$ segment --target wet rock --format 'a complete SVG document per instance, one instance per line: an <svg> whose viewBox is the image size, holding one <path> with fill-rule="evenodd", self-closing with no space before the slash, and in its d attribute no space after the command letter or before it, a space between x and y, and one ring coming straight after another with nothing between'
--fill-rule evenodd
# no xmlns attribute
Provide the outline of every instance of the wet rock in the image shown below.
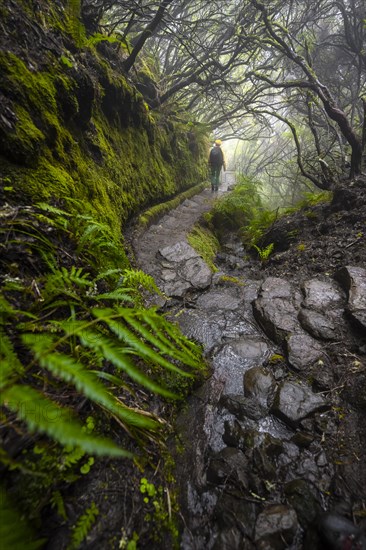
<svg viewBox="0 0 366 550"><path fill-rule="evenodd" d="M338 271L335 275L335 277L347 294L348 298L348 304L347 309L352 319L356 321L360 325L365 328L366 326L366 269L358 267L346 266Z"/></svg>
<svg viewBox="0 0 366 550"><path fill-rule="evenodd" d="M259 475L262 480L271 481L275 481L277 477L277 473L275 464L273 462L273 457L268 456L264 445L262 445L253 449L253 461L255 470Z"/></svg>
<svg viewBox="0 0 366 550"><path fill-rule="evenodd" d="M214 515L216 522L220 530L224 531L233 527L240 530L241 533L252 539L254 535L254 527L257 514L258 505L252 502L247 501L242 498L240 494L235 496L232 491L228 493L223 492L218 499L215 510Z"/></svg>
<svg viewBox="0 0 366 550"><path fill-rule="evenodd" d="M170 296L183 297L189 288L202 289L207 288L210 284L212 279L212 275L211 271L207 265L193 248L187 243L183 241L179 241L173 245L158 250L158 258L163 259L161 263L162 268L161 277L163 284L163 291Z"/></svg>
<svg viewBox="0 0 366 550"><path fill-rule="evenodd" d="M284 381L280 386L276 394L275 400L272 408L272 412L290 426L296 427L303 419L316 413L328 409L329 405L322 396L314 393L309 387L290 382Z"/></svg>
<svg viewBox="0 0 366 550"><path fill-rule="evenodd" d="M320 479L321 481L323 490L327 490L327 487L323 485L325 480L324 475L322 479L322 477L318 467L317 466L315 458L310 452L306 452L301 454L297 463L296 472L297 476L305 479L315 484L320 487Z"/></svg>
<svg viewBox="0 0 366 550"><path fill-rule="evenodd" d="M243 536L238 528L232 527L232 528L221 531L218 536L213 547L213 550L240 550L246 548L255 548L252 546L244 546L243 541Z"/></svg>
<svg viewBox="0 0 366 550"><path fill-rule="evenodd" d="M217 377L226 380L224 391L226 395L238 392L243 389L243 374L247 369L264 362L268 354L268 344L263 340L257 337L248 335L244 335L224 346L213 358L213 366Z"/></svg>
<svg viewBox="0 0 366 550"><path fill-rule="evenodd" d="M261 363L265 360L268 354L269 350L268 344L263 340L257 337L248 336L244 336L231 343L231 347L237 354L248 362L248 361Z"/></svg>
<svg viewBox="0 0 366 550"><path fill-rule="evenodd" d="M165 294L172 297L182 298L187 292L191 287L190 282L183 280L175 278L174 280L162 285L162 289Z"/></svg>
<svg viewBox="0 0 366 550"><path fill-rule="evenodd" d="M267 507L258 517L255 526L255 539L256 547L260 550L280 550L288 548L294 540L298 527L298 523L296 513L293 508L280 504Z"/></svg>
<svg viewBox="0 0 366 550"><path fill-rule="evenodd" d="M292 466L296 465L300 455L300 451L298 447L294 443L290 442L283 442L283 451L279 457L278 462L279 467L284 467L288 470L293 469Z"/></svg>
<svg viewBox="0 0 366 550"><path fill-rule="evenodd" d="M264 407L268 406L268 401L272 399L276 383L275 379L269 370L262 367L254 367L247 370L244 374L243 382L244 386L244 394L255 399Z"/></svg>
<svg viewBox="0 0 366 550"><path fill-rule="evenodd" d="M334 374L328 360L325 357L324 362L321 358L314 364L311 370L311 376L314 383L314 387L321 391L330 390L335 384L335 379Z"/></svg>
<svg viewBox="0 0 366 550"><path fill-rule="evenodd" d="M294 303L294 292L289 282L283 279L272 277L268 277L261 286L259 296L253 303L253 310L254 316L265 332L276 343L281 344L288 335L295 332L300 332L300 325L297 316L297 308Z"/></svg>
<svg viewBox="0 0 366 550"><path fill-rule="evenodd" d="M254 447L255 434L258 432L249 431L241 426L239 422L235 421L234 423L225 422L224 426L225 430L223 435L223 439L226 444L231 447L238 448L245 451Z"/></svg>
<svg viewBox="0 0 366 550"><path fill-rule="evenodd" d="M366 534L353 524L349 519L337 514L329 512L322 515L317 522L317 527L321 540L331 548L335 550L351 549L360 550L366 550Z"/></svg>
<svg viewBox="0 0 366 550"><path fill-rule="evenodd" d="M268 406L263 406L254 398L249 397L245 397L241 395L230 394L223 396L220 402L228 411L236 416L239 420L243 420L247 418L254 420L258 420L262 418L267 414L268 410Z"/></svg>
<svg viewBox="0 0 366 550"><path fill-rule="evenodd" d="M194 258L187 260L183 266L178 270L178 274L185 280L189 281L194 288L201 289L207 288L210 285L212 277L212 273L210 269L204 261L200 258Z"/></svg>
<svg viewBox="0 0 366 550"><path fill-rule="evenodd" d="M309 433L303 431L299 431L292 437L291 441L296 444L299 448L308 448L314 440L314 436Z"/></svg>
<svg viewBox="0 0 366 550"><path fill-rule="evenodd" d="M171 246L168 246L158 250L159 254L165 259L169 261L169 262L178 263L186 261L190 259L199 257L198 253L187 243L183 241L180 241Z"/></svg>
<svg viewBox="0 0 366 550"><path fill-rule="evenodd" d="M236 255L221 252L216 255L216 261L220 262L221 264L225 264L231 269L244 269L244 268L249 266L250 264L249 262L245 262L243 259Z"/></svg>
<svg viewBox="0 0 366 550"><path fill-rule="evenodd" d="M260 447L264 448L267 454L272 457L278 456L282 451L282 445L281 440L265 432L261 432L243 427L237 420L233 423L229 422L225 422L225 430L223 437L225 443L230 446L242 449L244 451Z"/></svg>
<svg viewBox="0 0 366 550"><path fill-rule="evenodd" d="M207 472L207 480L212 483L217 484L226 484L230 483L243 488L248 488L248 479L247 472L249 468L248 460L240 450L232 447L226 447L211 458Z"/></svg>
<svg viewBox="0 0 366 550"><path fill-rule="evenodd" d="M284 492L289 503L295 509L299 522L304 529L308 527L318 516L322 509L318 497L315 493L314 488L307 482L303 479L295 479L285 485Z"/></svg>
<svg viewBox="0 0 366 550"><path fill-rule="evenodd" d="M302 287L305 298L304 299L304 305L306 308L315 310L320 312L324 312L333 308L338 308L344 305L345 299L345 295L338 287L335 282L331 280L327 281L324 281L316 279L312 279L305 282Z"/></svg>
<svg viewBox="0 0 366 550"><path fill-rule="evenodd" d="M309 366L311 366L324 356L322 344L304 332L290 335L286 340L287 354L289 363L295 370L300 371L308 370Z"/></svg>
<svg viewBox="0 0 366 550"><path fill-rule="evenodd" d="M212 350L214 346L221 342L222 335L225 325L225 320L219 315L215 313L202 313L202 311L195 309L190 309L184 311L179 318L179 324L182 331L187 337L203 344L204 350L207 353Z"/></svg>
<svg viewBox="0 0 366 550"><path fill-rule="evenodd" d="M234 288L231 292L227 290L223 291L212 291L199 297L197 301L197 307L207 311L228 310L232 311L238 309L241 300L239 295Z"/></svg>
<svg viewBox="0 0 366 550"><path fill-rule="evenodd" d="M301 309L298 318L304 330L306 330L311 335L317 338L324 340L333 340L337 339L337 333L335 324L326 316L320 313L313 310Z"/></svg>

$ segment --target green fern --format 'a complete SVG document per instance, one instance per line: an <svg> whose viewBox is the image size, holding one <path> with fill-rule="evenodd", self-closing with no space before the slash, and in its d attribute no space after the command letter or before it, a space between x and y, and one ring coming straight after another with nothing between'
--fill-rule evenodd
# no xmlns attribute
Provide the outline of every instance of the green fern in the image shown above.
<svg viewBox="0 0 366 550"><path fill-rule="evenodd" d="M50 503L52 508L56 509L57 512L60 517L65 521L67 520L67 516L63 498L60 492L61 491L54 491L50 499Z"/></svg>
<svg viewBox="0 0 366 550"><path fill-rule="evenodd" d="M166 354L172 359L183 361L188 365L198 368L198 364L187 354L181 353L173 343L158 334L151 333L143 322L150 317L146 311L141 314L138 310L132 310L117 308L113 310L105 308L106 309L94 309L93 314L99 319L104 321L120 341L124 342L128 347L128 352L160 365L165 368L173 371L182 376L191 377L192 374L183 370L164 358L162 354ZM160 318L160 327L163 332L168 323L162 318ZM153 309L150 314L155 317L156 322L157 318ZM131 329L126 326L125 322L129 324ZM157 351L151 346L156 346ZM124 323L120 322L122 318Z"/></svg>
<svg viewBox="0 0 366 550"><path fill-rule="evenodd" d="M141 289L145 290L149 292L158 294L162 295L161 291L157 286L152 276L149 275L140 270L125 269L122 273L123 279L123 285L129 288L141 291Z"/></svg>
<svg viewBox="0 0 366 550"><path fill-rule="evenodd" d="M20 375L24 374L24 368L22 364L19 360L14 350L13 344L10 339L1 326L0 327L0 357L1 361L0 378L0 389L6 386L11 380Z"/></svg>
<svg viewBox="0 0 366 550"><path fill-rule="evenodd" d="M101 333L94 332L89 330L85 327L81 326L78 334L81 344L92 349L101 355L119 369L123 371L134 381L151 391L169 398L176 398L177 396L154 382L151 377L147 376L139 369L135 365L129 358L127 354L128 350L122 347L105 336ZM76 329L74 325L72 330Z"/></svg>
<svg viewBox="0 0 366 550"><path fill-rule="evenodd" d="M36 432L43 433L63 445L78 445L86 452L90 454L102 455L121 457L131 457L132 454L120 448L110 440L100 437L90 436L84 432L82 424L73 418L73 413L71 409L63 408L58 405L53 401L43 396L40 392L26 385L13 385L3 390L0 399L0 404L18 414L18 419L26 423L29 429Z"/></svg>
<svg viewBox="0 0 366 550"><path fill-rule="evenodd" d="M48 370L58 378L66 382L71 382L76 388L81 393L96 403L102 406L121 419L126 421L128 424L147 429L156 429L158 426L157 422L133 411L124 406L114 397L109 393L94 374L83 367L81 363L69 356L56 352L48 351L55 347L55 339L48 335L28 335L23 335L23 340L34 352L40 366Z"/></svg>
<svg viewBox="0 0 366 550"><path fill-rule="evenodd" d="M26 523L24 519L18 512L13 504L10 500L4 487L0 486L0 544L2 548L12 550L21 550L25 548L28 550L36 550L45 545L45 540L35 540L33 532L30 526Z"/></svg>
<svg viewBox="0 0 366 550"><path fill-rule="evenodd" d="M109 227L87 216L72 216L60 209L41 203L37 206L11 210L0 231L0 240L5 251L14 246L27 263L39 265L38 275L31 271L32 286L27 269L20 271L24 278L4 275L0 292L0 404L2 408L1 420L14 435L21 434L33 442L29 449L14 460L6 448L0 448L0 461L7 468L21 507L32 518L38 518L44 506L50 503L65 520L62 497L58 490L60 483L73 483L80 473L79 462L85 454L123 458L133 455L103 435L105 420L114 421L140 444L145 445L148 438L159 443L166 432L167 422L138 407L140 388L170 399L180 397L195 373L203 369L201 349L182 335L177 327L153 310L143 309L141 292L159 292L152 278L140 271L125 269L125 258L121 244ZM98 434L88 429L82 417L89 406L97 418ZM81 238L77 265L71 265L77 239ZM5 273L13 273L7 255L1 255ZM32 547L26 534L18 536L23 545L8 548ZM92 457L88 457L81 473L87 473ZM88 522L88 515L76 527L86 538L81 523ZM101 261L104 265L103 272L95 276ZM78 408L81 402L86 404L81 413ZM63 258L67 258L68 266L60 264ZM135 408L127 407L132 397ZM68 407L60 405L67 399Z"/></svg>
<svg viewBox="0 0 366 550"><path fill-rule="evenodd" d="M270 243L267 247L263 248L263 249L257 246L258 245L253 245L253 247L257 250L259 258L263 262L267 261L274 248L274 243Z"/></svg>
<svg viewBox="0 0 366 550"><path fill-rule="evenodd" d="M67 547L67 550L75 550L79 549L82 543L86 538L96 520L97 516L99 515L99 511L97 507L93 501L91 506L85 510L85 511L79 518L76 524L73 529L72 538L70 543Z"/></svg>

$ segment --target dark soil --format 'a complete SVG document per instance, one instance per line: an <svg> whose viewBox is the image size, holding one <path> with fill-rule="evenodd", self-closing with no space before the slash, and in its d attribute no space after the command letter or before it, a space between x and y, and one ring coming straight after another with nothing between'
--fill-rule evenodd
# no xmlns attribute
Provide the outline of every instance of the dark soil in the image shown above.
<svg viewBox="0 0 366 550"><path fill-rule="evenodd" d="M300 281L318 274L323 273L333 276L337 270L346 265L365 267L366 263L366 178L361 178L349 183L348 187L335 190L331 204L322 204L304 209L276 221L266 234L263 240L263 247L271 242L275 243L274 252L261 271L266 275L288 277L295 281Z"/></svg>

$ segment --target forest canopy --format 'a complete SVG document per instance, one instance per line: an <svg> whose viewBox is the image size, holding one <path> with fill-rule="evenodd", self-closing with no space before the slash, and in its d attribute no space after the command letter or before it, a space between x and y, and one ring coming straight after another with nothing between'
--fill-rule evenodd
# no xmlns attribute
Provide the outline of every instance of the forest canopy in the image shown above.
<svg viewBox="0 0 366 550"><path fill-rule="evenodd" d="M261 2L257 0L189 0L82 0L82 17L87 30L117 36L127 50L123 68L132 76L137 73L141 82L144 78L146 99L152 109L172 105L191 111L198 120L220 130L221 136L239 138L255 144L257 163L251 163L252 172L268 158L268 142L263 148L263 140L270 138L274 156L286 146L286 155L296 158L291 174L322 189L330 189L337 178L349 169L352 177L361 173L366 139L366 88L366 7L363 0L302 0ZM243 163L253 156L253 146Z"/></svg>

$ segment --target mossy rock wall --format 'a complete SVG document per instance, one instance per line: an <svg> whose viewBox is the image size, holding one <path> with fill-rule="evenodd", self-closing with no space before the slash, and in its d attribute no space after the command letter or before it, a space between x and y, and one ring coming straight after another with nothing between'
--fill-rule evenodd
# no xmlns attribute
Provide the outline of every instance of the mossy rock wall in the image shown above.
<svg viewBox="0 0 366 550"><path fill-rule="evenodd" d="M47 201L72 211L84 210L110 224L117 235L130 218L149 206L168 199L202 181L206 176L207 137L204 129L171 113L151 112L143 97L122 73L123 49L104 41L96 44L92 38L87 39L82 26L78 32L70 21L66 3L56 1L51 3L41 0L10 2L4 0L1 10L5 31L0 40L0 160L1 194L10 201L19 200L32 202Z"/></svg>

